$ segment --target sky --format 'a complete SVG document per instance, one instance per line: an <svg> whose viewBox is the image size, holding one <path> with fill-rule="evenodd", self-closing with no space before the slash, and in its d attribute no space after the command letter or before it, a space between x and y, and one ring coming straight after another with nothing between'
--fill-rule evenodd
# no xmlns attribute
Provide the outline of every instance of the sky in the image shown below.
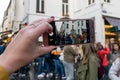
<svg viewBox="0 0 120 80"><path fill-rule="evenodd" d="M7 8L10 0L0 0L0 26L2 24L3 16L4 16L4 12Z"/></svg>

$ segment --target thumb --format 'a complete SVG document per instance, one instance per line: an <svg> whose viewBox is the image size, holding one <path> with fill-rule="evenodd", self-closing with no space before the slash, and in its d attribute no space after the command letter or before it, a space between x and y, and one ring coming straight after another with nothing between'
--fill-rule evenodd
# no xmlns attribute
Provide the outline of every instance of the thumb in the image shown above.
<svg viewBox="0 0 120 80"><path fill-rule="evenodd" d="M49 52L51 52L54 48L55 50L56 46L47 46L43 47L39 46L38 49L39 47L38 52L36 55L36 57L46 54Z"/></svg>

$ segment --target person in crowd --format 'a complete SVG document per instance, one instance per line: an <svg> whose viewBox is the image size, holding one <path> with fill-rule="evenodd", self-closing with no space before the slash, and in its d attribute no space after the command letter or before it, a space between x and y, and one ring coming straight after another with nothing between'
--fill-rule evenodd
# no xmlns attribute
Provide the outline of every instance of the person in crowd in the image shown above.
<svg viewBox="0 0 120 80"><path fill-rule="evenodd" d="M75 44L79 44L80 42L79 36L77 34L73 34L74 45Z"/></svg>
<svg viewBox="0 0 120 80"><path fill-rule="evenodd" d="M76 30L73 28L75 28L73 24L72 26L71 33L69 34L73 35L76 34Z"/></svg>
<svg viewBox="0 0 120 80"><path fill-rule="evenodd" d="M114 61L109 71L109 76L110 80L120 80L120 54L117 59L116 58L115 63Z"/></svg>
<svg viewBox="0 0 120 80"><path fill-rule="evenodd" d="M113 51L113 45L115 42L115 38L110 38L109 43L109 47L112 54Z"/></svg>
<svg viewBox="0 0 120 80"><path fill-rule="evenodd" d="M46 75L46 78L51 78L53 75L52 71L53 72L54 71L53 68L54 67L53 64L53 56L50 51L49 53L44 55L43 58L42 57L39 61L38 70L39 75L38 73L38 79L42 79L45 78Z"/></svg>
<svg viewBox="0 0 120 80"><path fill-rule="evenodd" d="M70 34L68 34L66 35L65 44L73 44L73 40Z"/></svg>
<svg viewBox="0 0 120 80"><path fill-rule="evenodd" d="M103 75L101 79L106 80L108 80L108 74L109 68L109 64L104 65L104 63L105 63L109 62L107 61L104 62L104 59L108 57L105 56L108 54L110 54L110 50L108 44L105 45L105 49L103 46L99 41L96 45L97 47L97 52L101 61L100 65L104 67L104 78Z"/></svg>
<svg viewBox="0 0 120 80"><path fill-rule="evenodd" d="M87 43L88 42L87 33L85 33L83 34L84 40L83 38L83 43Z"/></svg>
<svg viewBox="0 0 120 80"><path fill-rule="evenodd" d="M53 64L53 54L52 56L50 51L49 53L44 56L44 70L43 75L45 73L47 78L49 78L53 76L53 72L52 74L53 68L52 70Z"/></svg>
<svg viewBox="0 0 120 80"><path fill-rule="evenodd" d="M112 59L111 59L114 52L114 43L118 42L114 39L116 38L114 38L113 37L109 39L109 42L110 54L107 54L108 59L109 63L109 68L110 68L112 63Z"/></svg>
<svg viewBox="0 0 120 80"><path fill-rule="evenodd" d="M65 35L61 32L59 32L56 38L56 42L54 42L58 45L65 44Z"/></svg>
<svg viewBox="0 0 120 80"><path fill-rule="evenodd" d="M2 41L0 41L0 55L3 53L6 47L5 43Z"/></svg>
<svg viewBox="0 0 120 80"><path fill-rule="evenodd" d="M114 62L119 55L120 53L120 47L118 43L116 41L113 45L113 53L111 53L111 64Z"/></svg>
<svg viewBox="0 0 120 80"><path fill-rule="evenodd" d="M83 57L80 64L79 65L77 73L78 73L78 80L98 80L98 71L99 63L99 59L97 55L96 49L94 44L90 43L92 44L85 44L82 46L83 52Z"/></svg>
<svg viewBox="0 0 120 80"><path fill-rule="evenodd" d="M43 68L44 70L43 66L44 67L43 65L45 64L43 64L44 56L40 56L39 58L38 56L38 69L37 67L38 71L37 69L38 78L40 78L40 79L44 77L45 75Z"/></svg>
<svg viewBox="0 0 120 80"><path fill-rule="evenodd" d="M98 75L98 73L99 61L100 61L96 50L95 45L94 43L90 43L89 46L90 44L90 49L89 62L89 80L98 80L98 76L97 78Z"/></svg>
<svg viewBox="0 0 120 80"><path fill-rule="evenodd" d="M34 59L41 55L43 55L49 52L55 48L55 46L45 46L43 47L39 46L38 39L43 33L44 36L44 33L51 33L52 31L52 27L49 23L55 20L53 19L55 18L50 18L46 19L43 19L37 20L31 23L31 24L24 28L20 30L13 40L11 41L7 47L2 55L0 55L0 80L8 80L8 76L12 73L19 69L21 67L27 64L33 60Z"/></svg>
<svg viewBox="0 0 120 80"><path fill-rule="evenodd" d="M65 80L74 80L74 68L75 56L77 56L77 53L78 55L76 48L77 50L76 46L64 46L63 52L64 54L64 64L66 76L67 79Z"/></svg>
<svg viewBox="0 0 120 80"><path fill-rule="evenodd" d="M117 42L113 43L113 49L111 55L110 55L111 57L110 57L110 61L109 62L110 62L109 68L111 68L112 65L114 66L114 64L116 64L116 62L114 63L114 62L119 56L120 55L120 47L119 44ZM111 80L114 80L112 77L110 77L111 74L109 74L109 77ZM113 73L110 71L110 73ZM115 80L117 80L116 77ZM112 67L113 68L113 67ZM114 71L113 71L114 72Z"/></svg>
<svg viewBox="0 0 120 80"><path fill-rule="evenodd" d="M58 46L57 49L54 50L50 53L53 54L54 57L53 58L54 63L55 67L54 66L55 78L58 79L60 75L62 80L66 79L65 74L65 70L63 64L60 60L59 58L62 52L61 48ZM61 72L61 76L60 74Z"/></svg>

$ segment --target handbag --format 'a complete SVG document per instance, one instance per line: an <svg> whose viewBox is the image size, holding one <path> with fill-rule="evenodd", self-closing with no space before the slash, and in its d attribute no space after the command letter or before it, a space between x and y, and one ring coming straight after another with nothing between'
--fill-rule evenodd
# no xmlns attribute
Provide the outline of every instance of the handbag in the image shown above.
<svg viewBox="0 0 120 80"><path fill-rule="evenodd" d="M102 65L104 66L108 66L109 64L109 63L106 53L104 56Z"/></svg>

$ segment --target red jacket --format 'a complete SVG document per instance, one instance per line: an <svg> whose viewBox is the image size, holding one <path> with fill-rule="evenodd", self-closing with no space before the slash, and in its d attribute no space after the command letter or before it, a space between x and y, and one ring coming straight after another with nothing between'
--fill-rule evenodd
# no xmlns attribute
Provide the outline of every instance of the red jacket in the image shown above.
<svg viewBox="0 0 120 80"><path fill-rule="evenodd" d="M105 55L106 54L110 54L110 49L109 48L105 48L105 49L100 50L97 52L101 60L103 61L103 59Z"/></svg>

